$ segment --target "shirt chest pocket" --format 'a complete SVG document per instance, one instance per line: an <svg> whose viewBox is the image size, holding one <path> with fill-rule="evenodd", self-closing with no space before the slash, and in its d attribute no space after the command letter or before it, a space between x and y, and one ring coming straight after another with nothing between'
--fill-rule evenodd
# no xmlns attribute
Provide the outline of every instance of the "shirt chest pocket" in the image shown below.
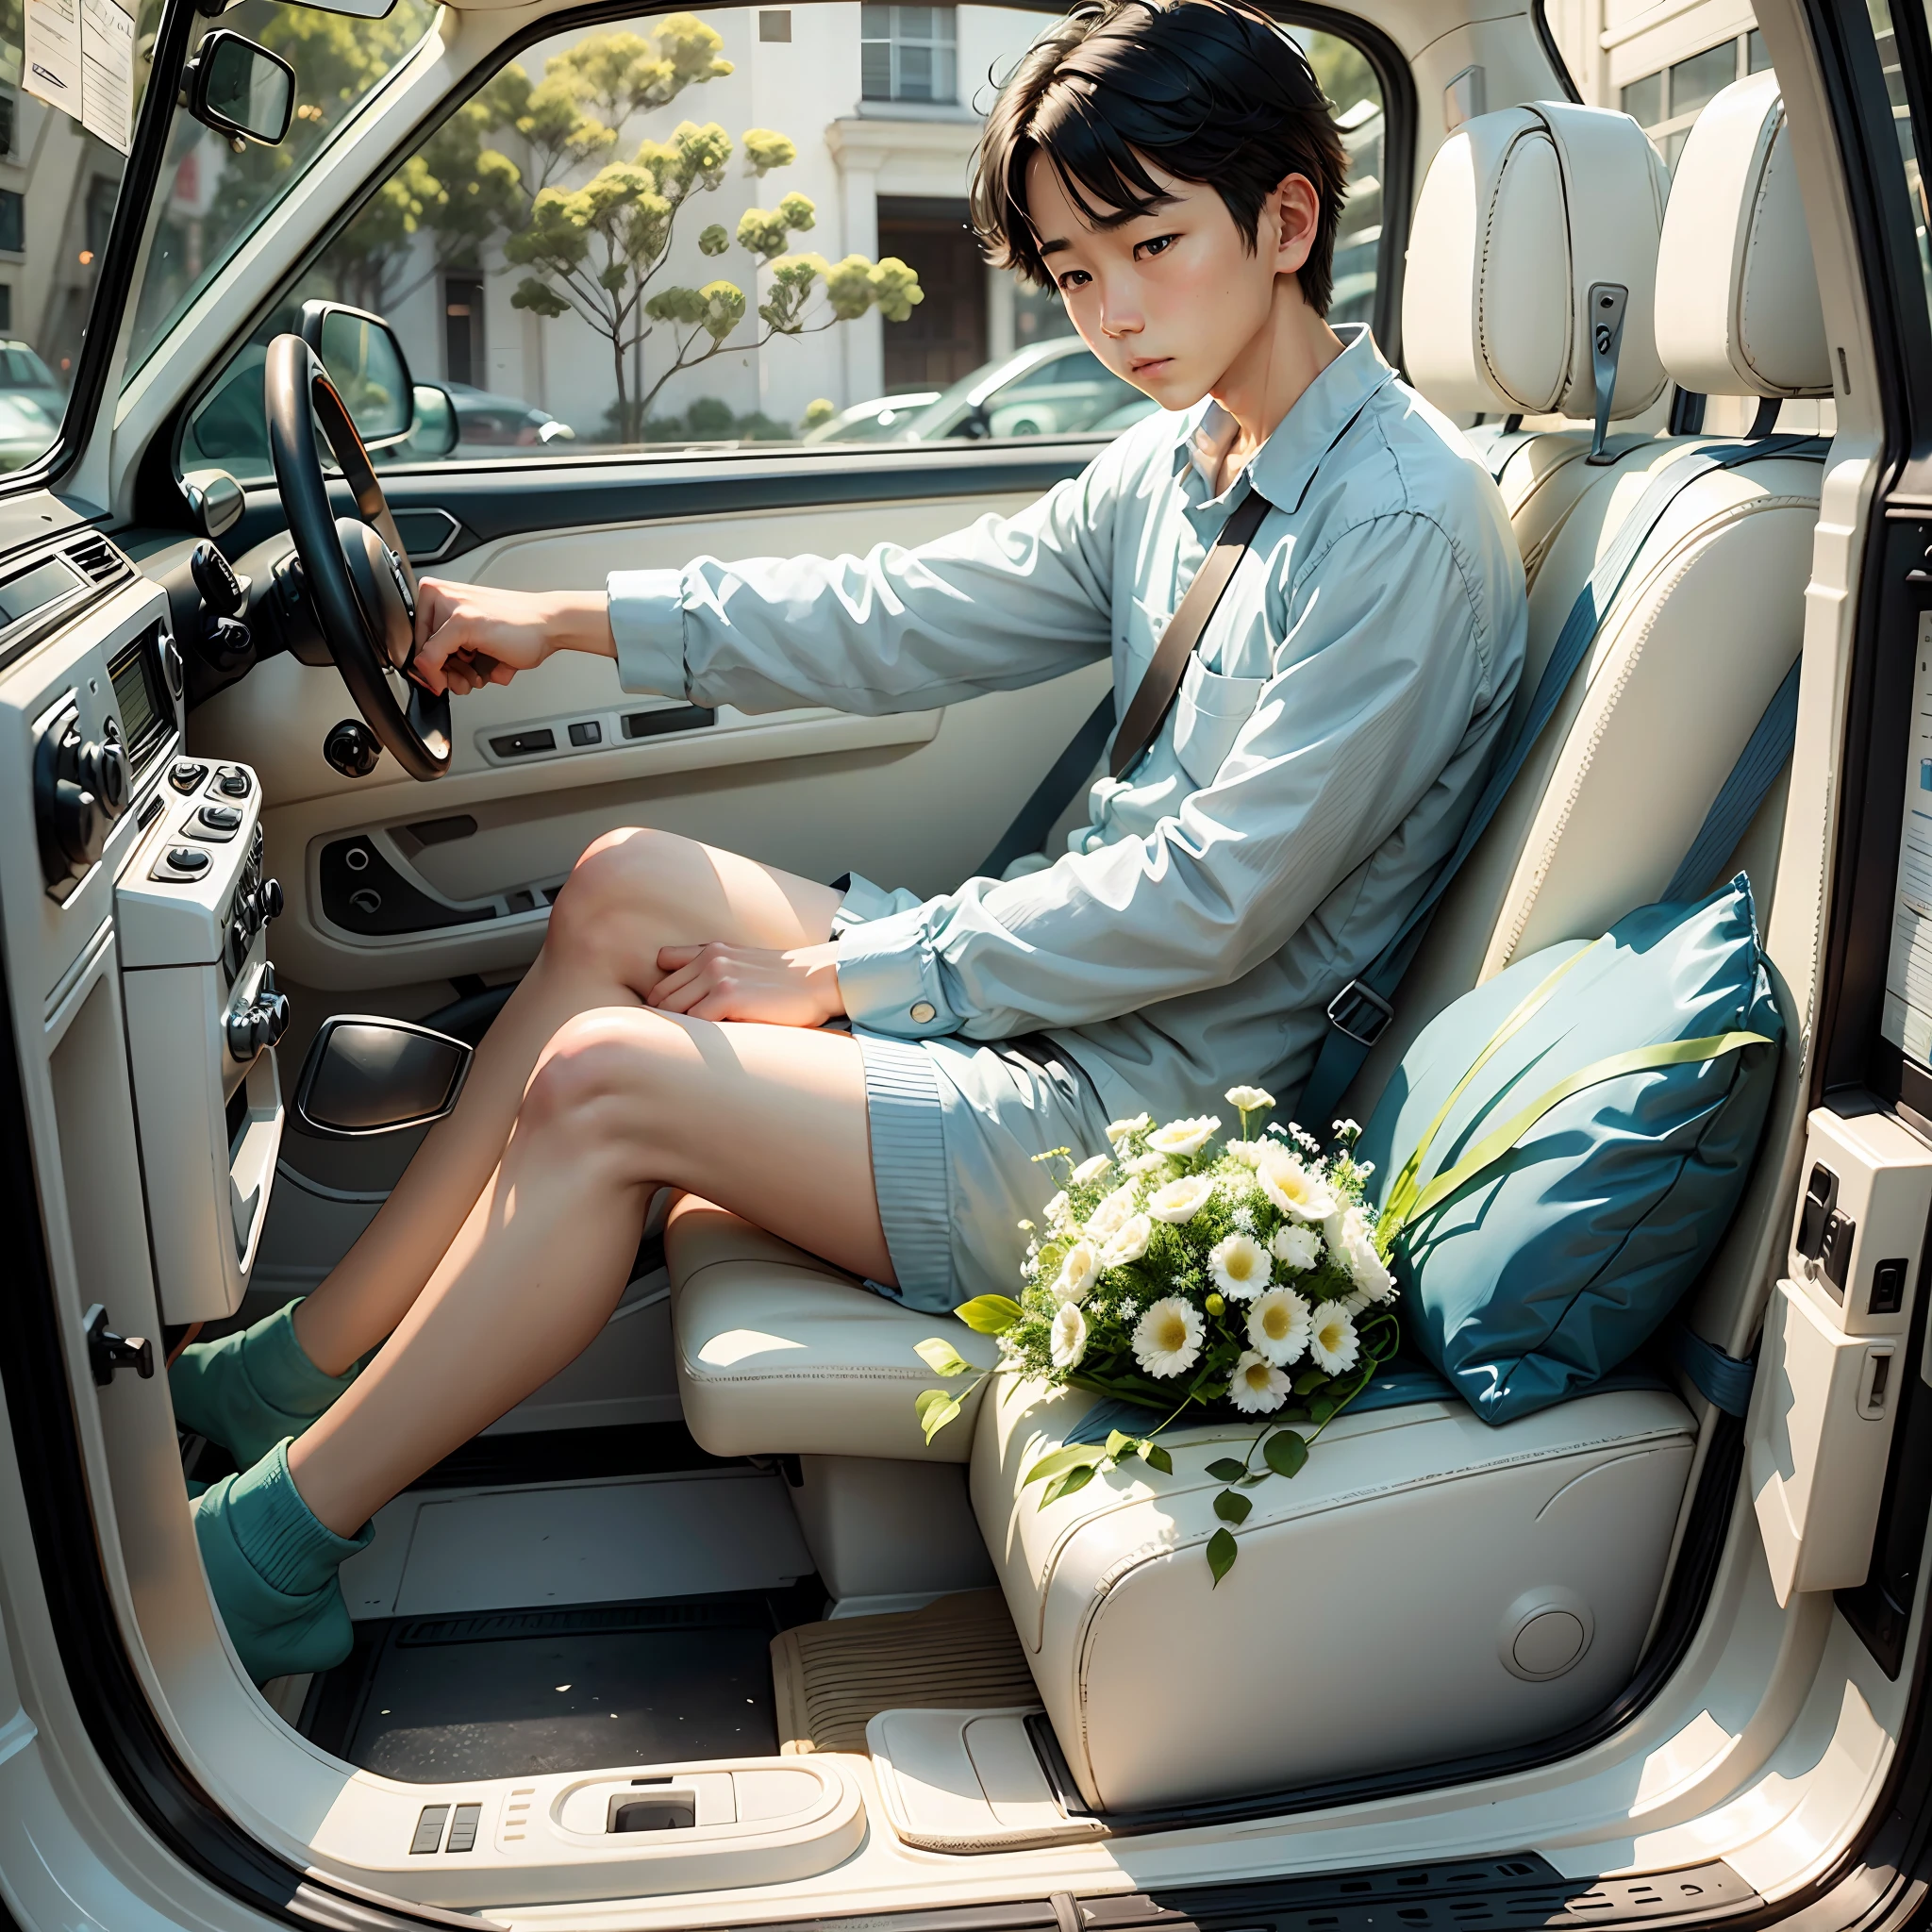
<svg viewBox="0 0 1932 1932"><path fill-rule="evenodd" d="M1231 676L1208 670L1197 655L1189 659L1176 701L1174 721L1174 748L1178 760L1198 788L1211 784L1255 707L1267 679Z"/></svg>

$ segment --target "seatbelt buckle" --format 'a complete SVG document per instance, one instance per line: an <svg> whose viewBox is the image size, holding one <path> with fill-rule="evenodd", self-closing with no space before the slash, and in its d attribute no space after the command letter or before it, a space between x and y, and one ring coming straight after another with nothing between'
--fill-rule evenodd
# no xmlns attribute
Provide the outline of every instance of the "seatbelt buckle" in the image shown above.
<svg viewBox="0 0 1932 1932"><path fill-rule="evenodd" d="M1392 1005L1359 979L1352 979L1329 1003L1326 1012L1330 1024L1347 1037L1365 1047L1374 1047L1394 1017Z"/></svg>

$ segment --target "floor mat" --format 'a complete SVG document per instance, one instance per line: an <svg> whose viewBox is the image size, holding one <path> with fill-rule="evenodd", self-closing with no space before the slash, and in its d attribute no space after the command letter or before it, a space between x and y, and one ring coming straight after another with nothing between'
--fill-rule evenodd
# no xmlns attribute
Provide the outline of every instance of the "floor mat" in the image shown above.
<svg viewBox="0 0 1932 1932"><path fill-rule="evenodd" d="M312 1690L301 1726L313 1740L345 1760L404 1782L482 1779L609 1766L774 1754L777 1744L768 1644L795 1605L789 1591L671 1601L487 1611L359 1624L355 1655Z"/></svg>
<svg viewBox="0 0 1932 1932"><path fill-rule="evenodd" d="M886 1709L929 1707L1007 1707L1038 1704L1037 1690L1005 1601L998 1589L950 1594L917 1611L816 1623L784 1630L769 1645L780 1748L786 1754L866 1750L865 1729L870 1718Z"/></svg>

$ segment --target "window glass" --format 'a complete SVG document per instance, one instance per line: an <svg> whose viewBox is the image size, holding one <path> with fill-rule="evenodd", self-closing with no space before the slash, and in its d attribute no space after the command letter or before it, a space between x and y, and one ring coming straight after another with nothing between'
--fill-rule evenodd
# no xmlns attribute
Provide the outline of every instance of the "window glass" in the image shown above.
<svg viewBox="0 0 1932 1932"><path fill-rule="evenodd" d="M24 89L23 8L0 5L0 471L17 470L46 453L56 440L90 317L97 275L119 197L132 125L145 92L149 56L160 13L159 0L132 0L111 11L125 22L134 47L134 94L128 127L95 131Z"/></svg>
<svg viewBox="0 0 1932 1932"><path fill-rule="evenodd" d="M556 34L523 48L426 141L300 277L191 411L180 463L223 466L247 481L269 475L260 387L267 344L312 296L343 300L390 319L418 381L446 387L456 407L457 460L559 459L598 451L1113 433L1153 408L1078 343L1058 296L987 266L967 225L967 172L994 88L1054 14L996 6L917 7L865 2L859 7L743 8L639 17ZM1359 50L1330 33L1295 29L1337 110L1353 173L1337 244L1334 320L1372 320L1380 245L1384 122L1380 87ZM423 461L434 454L406 441L376 458L387 465Z"/></svg>
<svg viewBox="0 0 1932 1932"><path fill-rule="evenodd" d="M1620 104L1623 110L1647 128L1664 119L1663 74L1657 73L1621 89Z"/></svg>
<svg viewBox="0 0 1932 1932"><path fill-rule="evenodd" d="M1623 81L1618 90L1619 106L1641 125L1674 174L1694 123L1717 93L1742 76L1771 67L1760 33L1754 28L1747 34L1733 37L1662 69Z"/></svg>
<svg viewBox="0 0 1932 1932"><path fill-rule="evenodd" d="M1916 144L1902 71L1895 29L1887 0L1866 0L1889 97L1892 123L1899 147L1904 178L1911 209L1917 253L1928 301L1932 305L1932 241L1928 241L1928 218L1925 181Z"/></svg>
<svg viewBox="0 0 1932 1932"><path fill-rule="evenodd" d="M288 135L278 146L247 143L241 152L177 108L162 174L163 207L136 302L127 374L137 371L156 344L381 80L424 36L435 9L428 0L400 0L382 21L330 14L279 0L242 0L202 28L239 31L277 52L295 70L295 104ZM380 211L372 225L400 230L410 221L405 184L391 183L379 199Z"/></svg>

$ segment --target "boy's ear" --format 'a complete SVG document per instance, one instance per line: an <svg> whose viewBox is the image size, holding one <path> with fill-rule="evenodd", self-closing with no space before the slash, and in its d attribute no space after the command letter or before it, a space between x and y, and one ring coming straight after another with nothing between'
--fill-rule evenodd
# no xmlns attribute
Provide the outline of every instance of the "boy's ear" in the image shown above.
<svg viewBox="0 0 1932 1932"><path fill-rule="evenodd" d="M1292 173L1285 176L1270 195L1269 206L1275 218L1274 225L1276 230L1275 267L1277 274L1294 274L1305 265L1316 242L1321 210L1319 195L1312 182L1304 175Z"/></svg>

